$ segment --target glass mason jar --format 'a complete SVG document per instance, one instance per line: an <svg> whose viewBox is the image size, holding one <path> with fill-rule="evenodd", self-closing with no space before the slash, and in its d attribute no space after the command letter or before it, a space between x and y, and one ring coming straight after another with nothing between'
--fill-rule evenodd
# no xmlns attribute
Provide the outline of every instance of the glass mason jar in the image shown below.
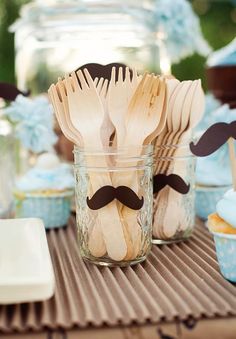
<svg viewBox="0 0 236 339"><path fill-rule="evenodd" d="M189 145L168 145L160 146L159 156L155 158L154 181L154 203L153 226L153 244L159 244L177 242L188 238L191 234L195 224L195 159L189 149Z"/></svg>
<svg viewBox="0 0 236 339"><path fill-rule="evenodd" d="M14 179L14 171L15 167L14 158L14 153L15 149L14 144L14 138L12 134L12 130L10 124L4 120L0 120L0 218L10 218L13 208L13 198L12 194Z"/></svg>
<svg viewBox="0 0 236 339"><path fill-rule="evenodd" d="M11 28L11 32L15 32L15 45L16 53L15 64L18 86L22 89L30 89L32 94L36 94L47 91L51 83L55 82L59 76L88 63L98 63L103 65L115 62L123 63L140 71L148 70L159 72L160 63L159 56L160 43L159 35L152 31L152 27L148 26L144 6L145 0L128 0L124 1L112 0L55 0L47 1L35 0L22 7L21 16Z"/></svg>
<svg viewBox="0 0 236 339"><path fill-rule="evenodd" d="M75 147L74 152L74 167L76 182L76 210L79 248L83 259L98 265L109 266L126 266L135 264L141 262L145 259L151 248L152 228L153 189L152 176L152 171L153 159L152 146L145 146L143 147L133 147L116 150L110 147L103 151L94 149L84 149Z"/></svg>

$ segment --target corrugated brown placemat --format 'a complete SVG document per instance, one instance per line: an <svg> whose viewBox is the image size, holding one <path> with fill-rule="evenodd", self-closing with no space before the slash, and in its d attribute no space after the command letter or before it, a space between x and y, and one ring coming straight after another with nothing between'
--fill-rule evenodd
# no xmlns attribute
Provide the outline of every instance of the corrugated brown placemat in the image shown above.
<svg viewBox="0 0 236 339"><path fill-rule="evenodd" d="M213 242L208 232L202 225L198 225L191 240L177 244L160 246L154 246L148 260L142 264L124 269L116 268L99 268L93 265L85 264L79 256L72 219L70 226L65 229L52 230L47 234L56 277L56 290L55 297L46 302L6 306L0 306L0 332L6 332L36 330L41 330L46 327L52 329L62 328L67 329L77 326L81 328L101 326L105 325L110 326L152 323L164 321L184 320L190 316L197 319L204 318L224 317L236 315L236 287L227 281L220 275L216 259Z"/></svg>

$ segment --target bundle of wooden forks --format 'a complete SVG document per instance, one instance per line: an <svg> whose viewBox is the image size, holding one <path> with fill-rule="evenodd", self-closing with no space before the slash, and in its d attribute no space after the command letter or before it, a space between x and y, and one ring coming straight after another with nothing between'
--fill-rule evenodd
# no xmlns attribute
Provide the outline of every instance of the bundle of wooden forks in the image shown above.
<svg viewBox="0 0 236 339"><path fill-rule="evenodd" d="M65 136L75 144L81 147L92 147L102 150L113 142L113 147L119 148L133 146L140 146L151 143L164 128L166 117L166 86L165 79L149 73L139 77L136 71L132 71L127 67L124 73L121 67L118 71L113 67L110 82L102 78L93 80L87 70L74 72L62 79L58 79L57 83L49 88L49 96L54 108L58 122ZM140 251L138 244L141 236L140 228L136 219L136 226L123 225L121 220L127 218L131 220L135 218L137 213L124 206L121 212L115 200L97 212L100 222L95 225L90 233L89 242L89 248L92 255L98 257L103 256L107 253L110 258L117 261L135 259ZM115 176L111 177L108 171L99 176L90 173L90 182L94 192L104 185L111 185L115 187L119 185L119 178ZM125 182L127 186L135 180L129 175L125 175ZM99 166L108 167L105 157L99 160ZM122 212L122 218L118 217ZM112 217L113 222L109 223Z"/></svg>
<svg viewBox="0 0 236 339"><path fill-rule="evenodd" d="M198 82L180 82L175 79L168 79L164 77L146 73L140 77L135 70L131 70L127 67L125 71L113 67L110 81L96 78L93 80L86 69L77 71L65 76L64 79L59 78L56 84L51 85L48 92L59 124L64 135L76 145L83 147L92 147L103 150L111 145L118 149L131 146L140 146L152 144L156 147L155 153L159 152L159 146L170 141L170 135L176 143L180 142L183 133L192 129L201 118L202 108L194 116L190 114L192 98L199 98L201 87ZM139 255L141 231L138 222L124 225L119 217L122 212L122 219L133 220L136 216L132 210L124 206L121 210L114 201L98 211L100 223L95 224L89 238L89 250L93 256L100 257L107 255L113 260L117 261L134 259ZM119 185L119 177L111 176L108 172L98 177L90 173L91 186L94 192L104 185L111 185L115 187ZM127 174L124 181L127 186L131 185L135 189L135 178ZM99 166L109 167L106 158L100 160ZM159 165L155 164L154 169L156 174L160 169ZM107 225L110 215L114 222ZM185 114L182 118L182 109L183 103ZM155 229L155 235L160 233ZM92 159L87 159L88 163Z"/></svg>

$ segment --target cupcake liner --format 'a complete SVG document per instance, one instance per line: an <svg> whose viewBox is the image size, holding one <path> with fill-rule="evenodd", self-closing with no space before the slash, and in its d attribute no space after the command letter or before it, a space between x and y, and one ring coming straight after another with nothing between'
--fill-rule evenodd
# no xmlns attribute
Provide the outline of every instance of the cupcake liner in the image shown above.
<svg viewBox="0 0 236 339"><path fill-rule="evenodd" d="M196 189L196 197L195 204L196 212L197 216L204 220L207 220L208 216L209 215L215 212L217 202L221 199L225 192L229 190L232 186L211 187L203 187L197 186Z"/></svg>
<svg viewBox="0 0 236 339"><path fill-rule="evenodd" d="M55 193L51 195L39 194L34 194L28 193L26 194L22 193L21 196L18 192L15 195L15 201L16 217L21 218L27 218L31 217L38 218L42 219L44 223L46 229L55 228L61 227L67 224L68 219L70 215L71 199L73 192L71 191L67 191L56 195Z"/></svg>
<svg viewBox="0 0 236 339"><path fill-rule="evenodd" d="M212 232L214 239L216 248L216 252L220 270L223 276L228 280L232 282L236 282L236 235L232 235L228 234Z"/></svg>

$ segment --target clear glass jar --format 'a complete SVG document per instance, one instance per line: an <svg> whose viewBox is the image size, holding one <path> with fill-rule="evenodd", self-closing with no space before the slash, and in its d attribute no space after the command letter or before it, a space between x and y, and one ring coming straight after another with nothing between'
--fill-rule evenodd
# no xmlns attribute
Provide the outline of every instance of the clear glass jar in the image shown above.
<svg viewBox="0 0 236 339"><path fill-rule="evenodd" d="M35 94L47 91L48 87L60 76L87 63L99 63L103 65L115 62L121 62L142 71L146 70L159 71L159 37L148 26L143 5L144 1L128 0L124 1L112 0L82 0L78 1L64 0L39 1L36 0L22 7L20 19L11 27L11 31L15 33L15 39L16 57L15 61L18 86L22 89L29 89Z"/></svg>
<svg viewBox="0 0 236 339"><path fill-rule="evenodd" d="M195 224L195 159L189 149L189 145L165 145L159 147L160 151L159 156L155 158L154 195L153 233L153 244L159 244L175 242L187 239L191 234Z"/></svg>
<svg viewBox="0 0 236 339"><path fill-rule="evenodd" d="M12 134L12 130L10 124L4 120L0 120L0 218L10 218L13 208L13 197L12 193L14 181L14 170L15 166L14 159L14 139Z"/></svg>
<svg viewBox="0 0 236 339"><path fill-rule="evenodd" d="M74 148L74 155L75 164L74 168L76 181L76 210L79 248L83 259L95 264L107 266L126 266L135 264L141 262L145 259L151 248L153 194L152 171L153 159L152 146L145 146L140 148L134 147L118 150L111 148L101 151L94 149L86 149Z"/></svg>

